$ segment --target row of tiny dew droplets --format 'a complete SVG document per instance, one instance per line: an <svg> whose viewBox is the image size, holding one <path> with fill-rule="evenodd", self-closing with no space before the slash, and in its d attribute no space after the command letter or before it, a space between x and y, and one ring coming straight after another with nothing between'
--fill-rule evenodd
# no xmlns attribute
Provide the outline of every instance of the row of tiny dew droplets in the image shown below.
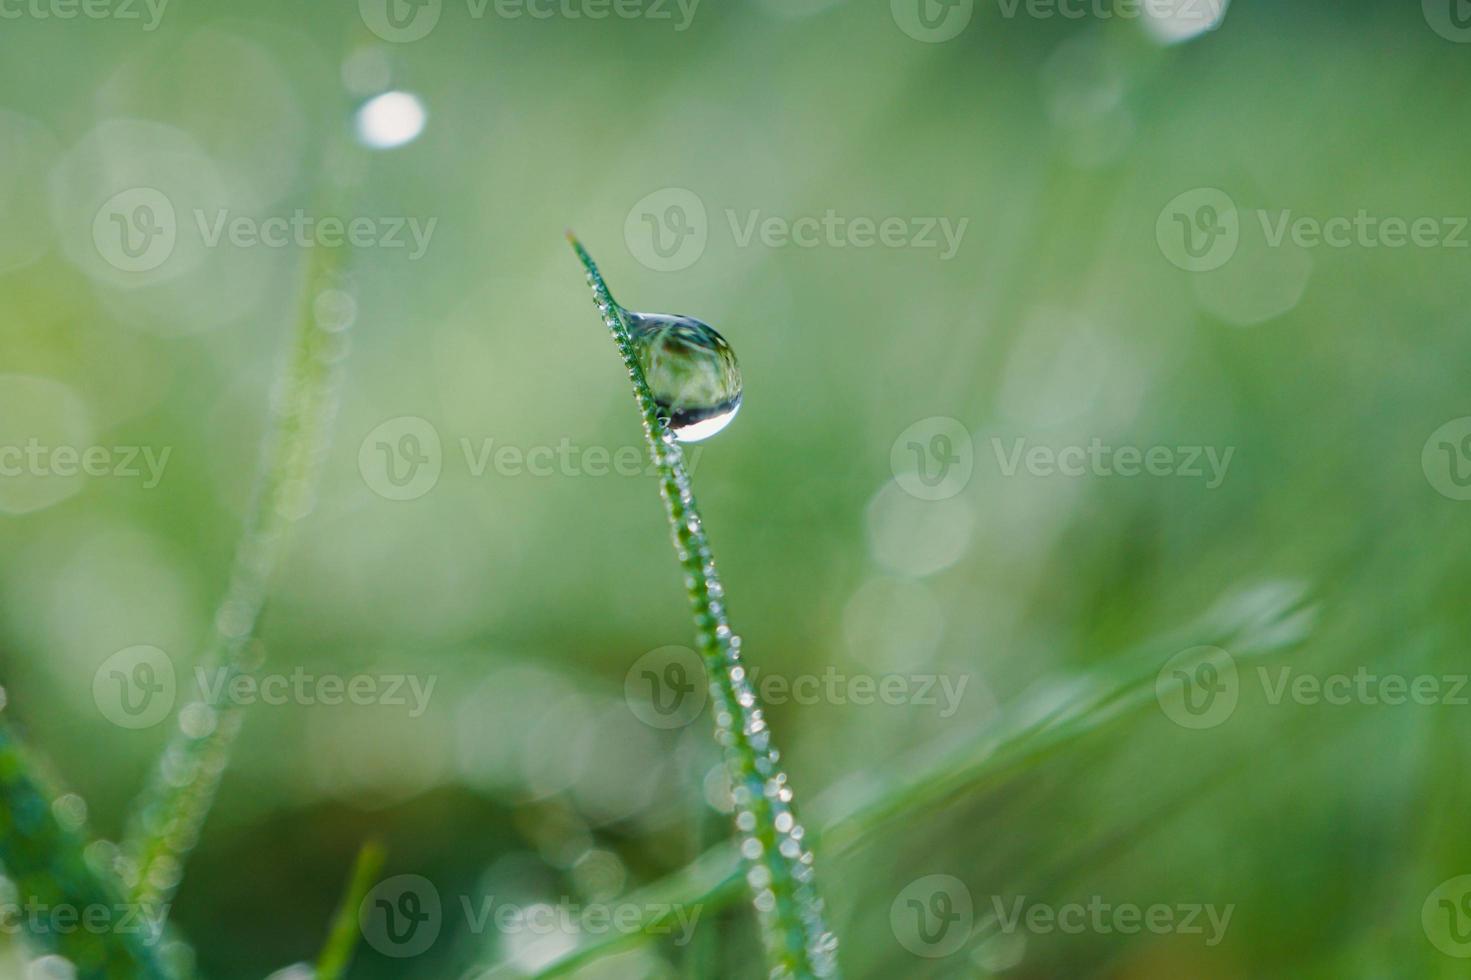
<svg viewBox="0 0 1471 980"><path fill-rule="evenodd" d="M588 269L586 277L599 311L612 334L632 380L654 462L663 475L661 490L674 532L674 542L695 616L698 643L707 671L717 741L723 749L730 776L741 854L748 865L747 877L774 963L771 976L836 976L836 936L826 929L814 883L813 853L803 845L805 830L796 820L786 774L778 768L779 756L740 657L741 639L730 630L723 603L724 593L698 513L679 445L651 397L621 310L588 255L575 238L572 243Z"/></svg>
<svg viewBox="0 0 1471 980"><path fill-rule="evenodd" d="M200 660L205 669L224 671L216 691L228 692L236 677L257 670L264 654L254 635L290 526L313 509L319 470L326 456L337 410L355 303L356 286L337 258L320 249L307 270L302 312L270 398L270 431L262 449L261 473L224 597L215 614L210 641ZM140 799L113 866L138 904L167 906L182 876L183 862L195 846L243 722L242 707L201 695L179 710L177 727Z"/></svg>

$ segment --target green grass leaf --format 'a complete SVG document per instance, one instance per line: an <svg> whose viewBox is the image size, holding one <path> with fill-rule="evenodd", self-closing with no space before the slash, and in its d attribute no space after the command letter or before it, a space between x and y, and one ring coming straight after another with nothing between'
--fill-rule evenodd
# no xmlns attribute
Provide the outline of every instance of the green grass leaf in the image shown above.
<svg viewBox="0 0 1471 980"><path fill-rule="evenodd" d="M1304 589L1291 583L1267 582L1231 594L1184 628L1085 669L1061 672L1044 680L959 746L924 746L906 759L843 784L816 801L818 836L826 854L844 854L894 822L936 811L949 800L995 785L1052 753L1061 751L1155 703L1156 683L1161 668L1176 652L1201 647L1225 647L1237 660L1261 657L1289 649L1307 640L1317 614ZM732 848L724 845L712 848L687 867L630 897L629 901L700 906L707 917L740 894L740 864ZM587 936L536 975L554 976L620 949L628 937Z"/></svg>
<svg viewBox="0 0 1471 980"><path fill-rule="evenodd" d="M343 290L337 249L313 248L289 346L272 400L273 418L251 507L239 541L226 593L213 618L212 632L199 664L207 671L223 671L214 702L205 693L179 713L191 723L177 726L148 784L131 811L120 867L135 901L165 905L181 880L184 860L194 846L213 801L243 720L241 707L222 701L235 678L253 669L247 656L291 525L311 509L320 461L325 452L336 413L344 337L335 324L323 325L315 314L314 303L325 289Z"/></svg>
<svg viewBox="0 0 1471 980"><path fill-rule="evenodd" d="M19 903L35 906L41 914L17 916L32 948L65 957L74 966L78 980L164 980L171 975L160 952L163 920L139 913L138 903L126 903L119 884L93 869L84 855L86 836L59 821L52 806L55 798L26 749L4 724L0 724L0 866L14 885ZM103 913L105 928L79 928L78 923ZM70 926L64 927L61 915L69 916Z"/></svg>
<svg viewBox="0 0 1471 980"><path fill-rule="evenodd" d="M836 938L827 928L814 880L813 855L794 810L793 791L778 764L779 756L741 660L740 640L730 627L725 608L725 597L679 445L659 411L639 361L624 310L613 298L590 255L569 231L568 238L583 265L597 305L628 370L652 459L660 476L660 485L695 622L697 646L706 668L718 744L722 747L730 778L740 837L738 846L761 927L772 976L837 976Z"/></svg>
<svg viewBox="0 0 1471 980"><path fill-rule="evenodd" d="M358 910L383 865L386 851L380 842L370 841L363 845L358 854L348 884L333 920L332 928L317 962L315 980L338 980L346 970L361 934L358 918Z"/></svg>

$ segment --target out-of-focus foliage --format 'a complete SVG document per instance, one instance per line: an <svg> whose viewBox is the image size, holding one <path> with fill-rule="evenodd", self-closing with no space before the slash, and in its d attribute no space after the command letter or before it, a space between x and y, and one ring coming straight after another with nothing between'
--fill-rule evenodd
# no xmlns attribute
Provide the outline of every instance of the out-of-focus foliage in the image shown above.
<svg viewBox="0 0 1471 980"><path fill-rule="evenodd" d="M229 574L309 250L334 237L315 209L330 181L362 237L350 257L356 302L327 297L319 316L351 323L337 430L311 514L296 525L259 631L254 704L171 913L210 978L255 978L318 955L361 840L386 838L386 876L419 875L439 900L434 941L410 957L370 925L347 977L444 978L499 964L530 972L577 940L494 911L617 909L730 834L708 715L662 718L642 699L690 641L687 614L635 411L561 235L575 226L629 306L708 319L738 351L746 390L739 417L688 457L748 661L794 782L823 827L943 759L975 759L1000 719L1054 691L1061 711L1140 649L1157 658L1158 698L977 786L944 793L818 856L823 892L848 976L1457 977L1459 876L1471 873L1466 835L1465 490L1471 189L1464 164L1471 54L1449 6L1232 3L1217 29L1183 39L1151 20L978 2L944 41L899 0L625 5L596 20L597 2L400 7L198 1L99 17L29 0L0 22L0 663L9 719L87 806L91 829L113 839L175 721L139 717L138 663L171 667L181 704ZM739 901L700 909L691 943L679 931L580 966L587 976L756 975L761 956L749 913ZM1225 597L1237 622L1279 601L1293 582L1317 607L1301 643L1257 655L1190 628ZM1081 906L1085 927L996 926L1018 903L1056 914ZM1171 928L1123 930L1097 907L1169 910ZM932 902L936 874L961 885L972 912ZM325 151L342 132L381 148L343 158ZM914 930L914 908L969 927ZM432 14L433 29L411 41L393 23ZM1200 709L1185 682L1231 694Z"/></svg>

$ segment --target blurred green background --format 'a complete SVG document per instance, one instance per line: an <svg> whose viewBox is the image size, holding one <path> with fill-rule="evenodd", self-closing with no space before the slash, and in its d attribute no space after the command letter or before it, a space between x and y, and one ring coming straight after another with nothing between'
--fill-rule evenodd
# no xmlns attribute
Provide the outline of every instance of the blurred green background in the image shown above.
<svg viewBox="0 0 1471 980"><path fill-rule="evenodd" d="M93 689L106 658L140 644L166 651L184 687L222 599L312 247L205 240L195 215L366 217L375 239L345 258L357 296L333 442L312 513L296 525L259 631L263 675L412 676L433 688L421 714L397 703L255 705L172 914L209 977L254 979L315 956L360 841L383 835L390 874L424 875L445 907L437 941L411 958L363 945L350 977L438 978L533 970L574 939L473 925L464 902L616 904L689 861L727 831L707 714L667 729L640 721L637 661L692 636L653 476L586 472L642 438L624 375L561 233L575 227L626 306L708 319L738 351L746 386L740 416L694 455L695 483L751 667L777 678L840 677L812 705L777 697L767 710L799 798L817 824L842 814L853 778L875 782L983 738L1002 711L1162 637L1192 647L1188 626L1222 597L1307 589L1317 609L1304 643L1239 668L1233 711L1191 728L1165 698L981 786L963 786L833 854L818 848L819 881L850 977L1462 977L1471 947L1431 893L1469 872L1465 620L1471 282L1465 149L1471 53L1463 3L1232 3L1215 25L1109 5L873 2L631 3L595 20L596 0L540 6L364 5L186 2L68 18L29 0L0 22L0 443L169 451L161 476L0 477L0 660L9 720L87 802L92 829L114 839L174 720L135 730L112 723ZM663 939L582 968L584 977L762 974L756 932L742 900L701 914L699 954ZM1232 908L1225 931L1037 928L982 934L1000 904ZM110 201L140 187L172 204L174 243L160 264L109 249ZM906 887L938 874L970 895L975 932L935 946L905 930ZM1433 703L1279 694L1281 671L1322 681L1337 675L1437 679ZM1050 470L1046 455L1093 444L1173 451L1156 472ZM421 449L440 472L404 489L388 479L378 444ZM861 685L890 675L916 696L862 704ZM507 446L549 461L541 473L481 454ZM1340 246L1311 237L1333 218L1356 226ZM407 222L433 230L417 256Z"/></svg>

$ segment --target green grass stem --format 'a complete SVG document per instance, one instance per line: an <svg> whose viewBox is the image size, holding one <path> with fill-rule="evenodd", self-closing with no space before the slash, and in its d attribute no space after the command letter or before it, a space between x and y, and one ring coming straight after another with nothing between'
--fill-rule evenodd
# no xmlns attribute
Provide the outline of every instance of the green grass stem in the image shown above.
<svg viewBox="0 0 1471 980"><path fill-rule="evenodd" d="M779 755L741 659L741 640L731 629L726 613L725 597L679 444L658 409L641 367L623 308L615 301L589 253L569 231L568 238L583 265L598 308L629 373L653 463L659 473L661 490L695 622L697 647L706 668L716 739L722 750L730 778L741 854L773 977L828 977L837 975L836 938L825 924L822 904L815 887L812 849L794 811L793 790L779 764Z"/></svg>

